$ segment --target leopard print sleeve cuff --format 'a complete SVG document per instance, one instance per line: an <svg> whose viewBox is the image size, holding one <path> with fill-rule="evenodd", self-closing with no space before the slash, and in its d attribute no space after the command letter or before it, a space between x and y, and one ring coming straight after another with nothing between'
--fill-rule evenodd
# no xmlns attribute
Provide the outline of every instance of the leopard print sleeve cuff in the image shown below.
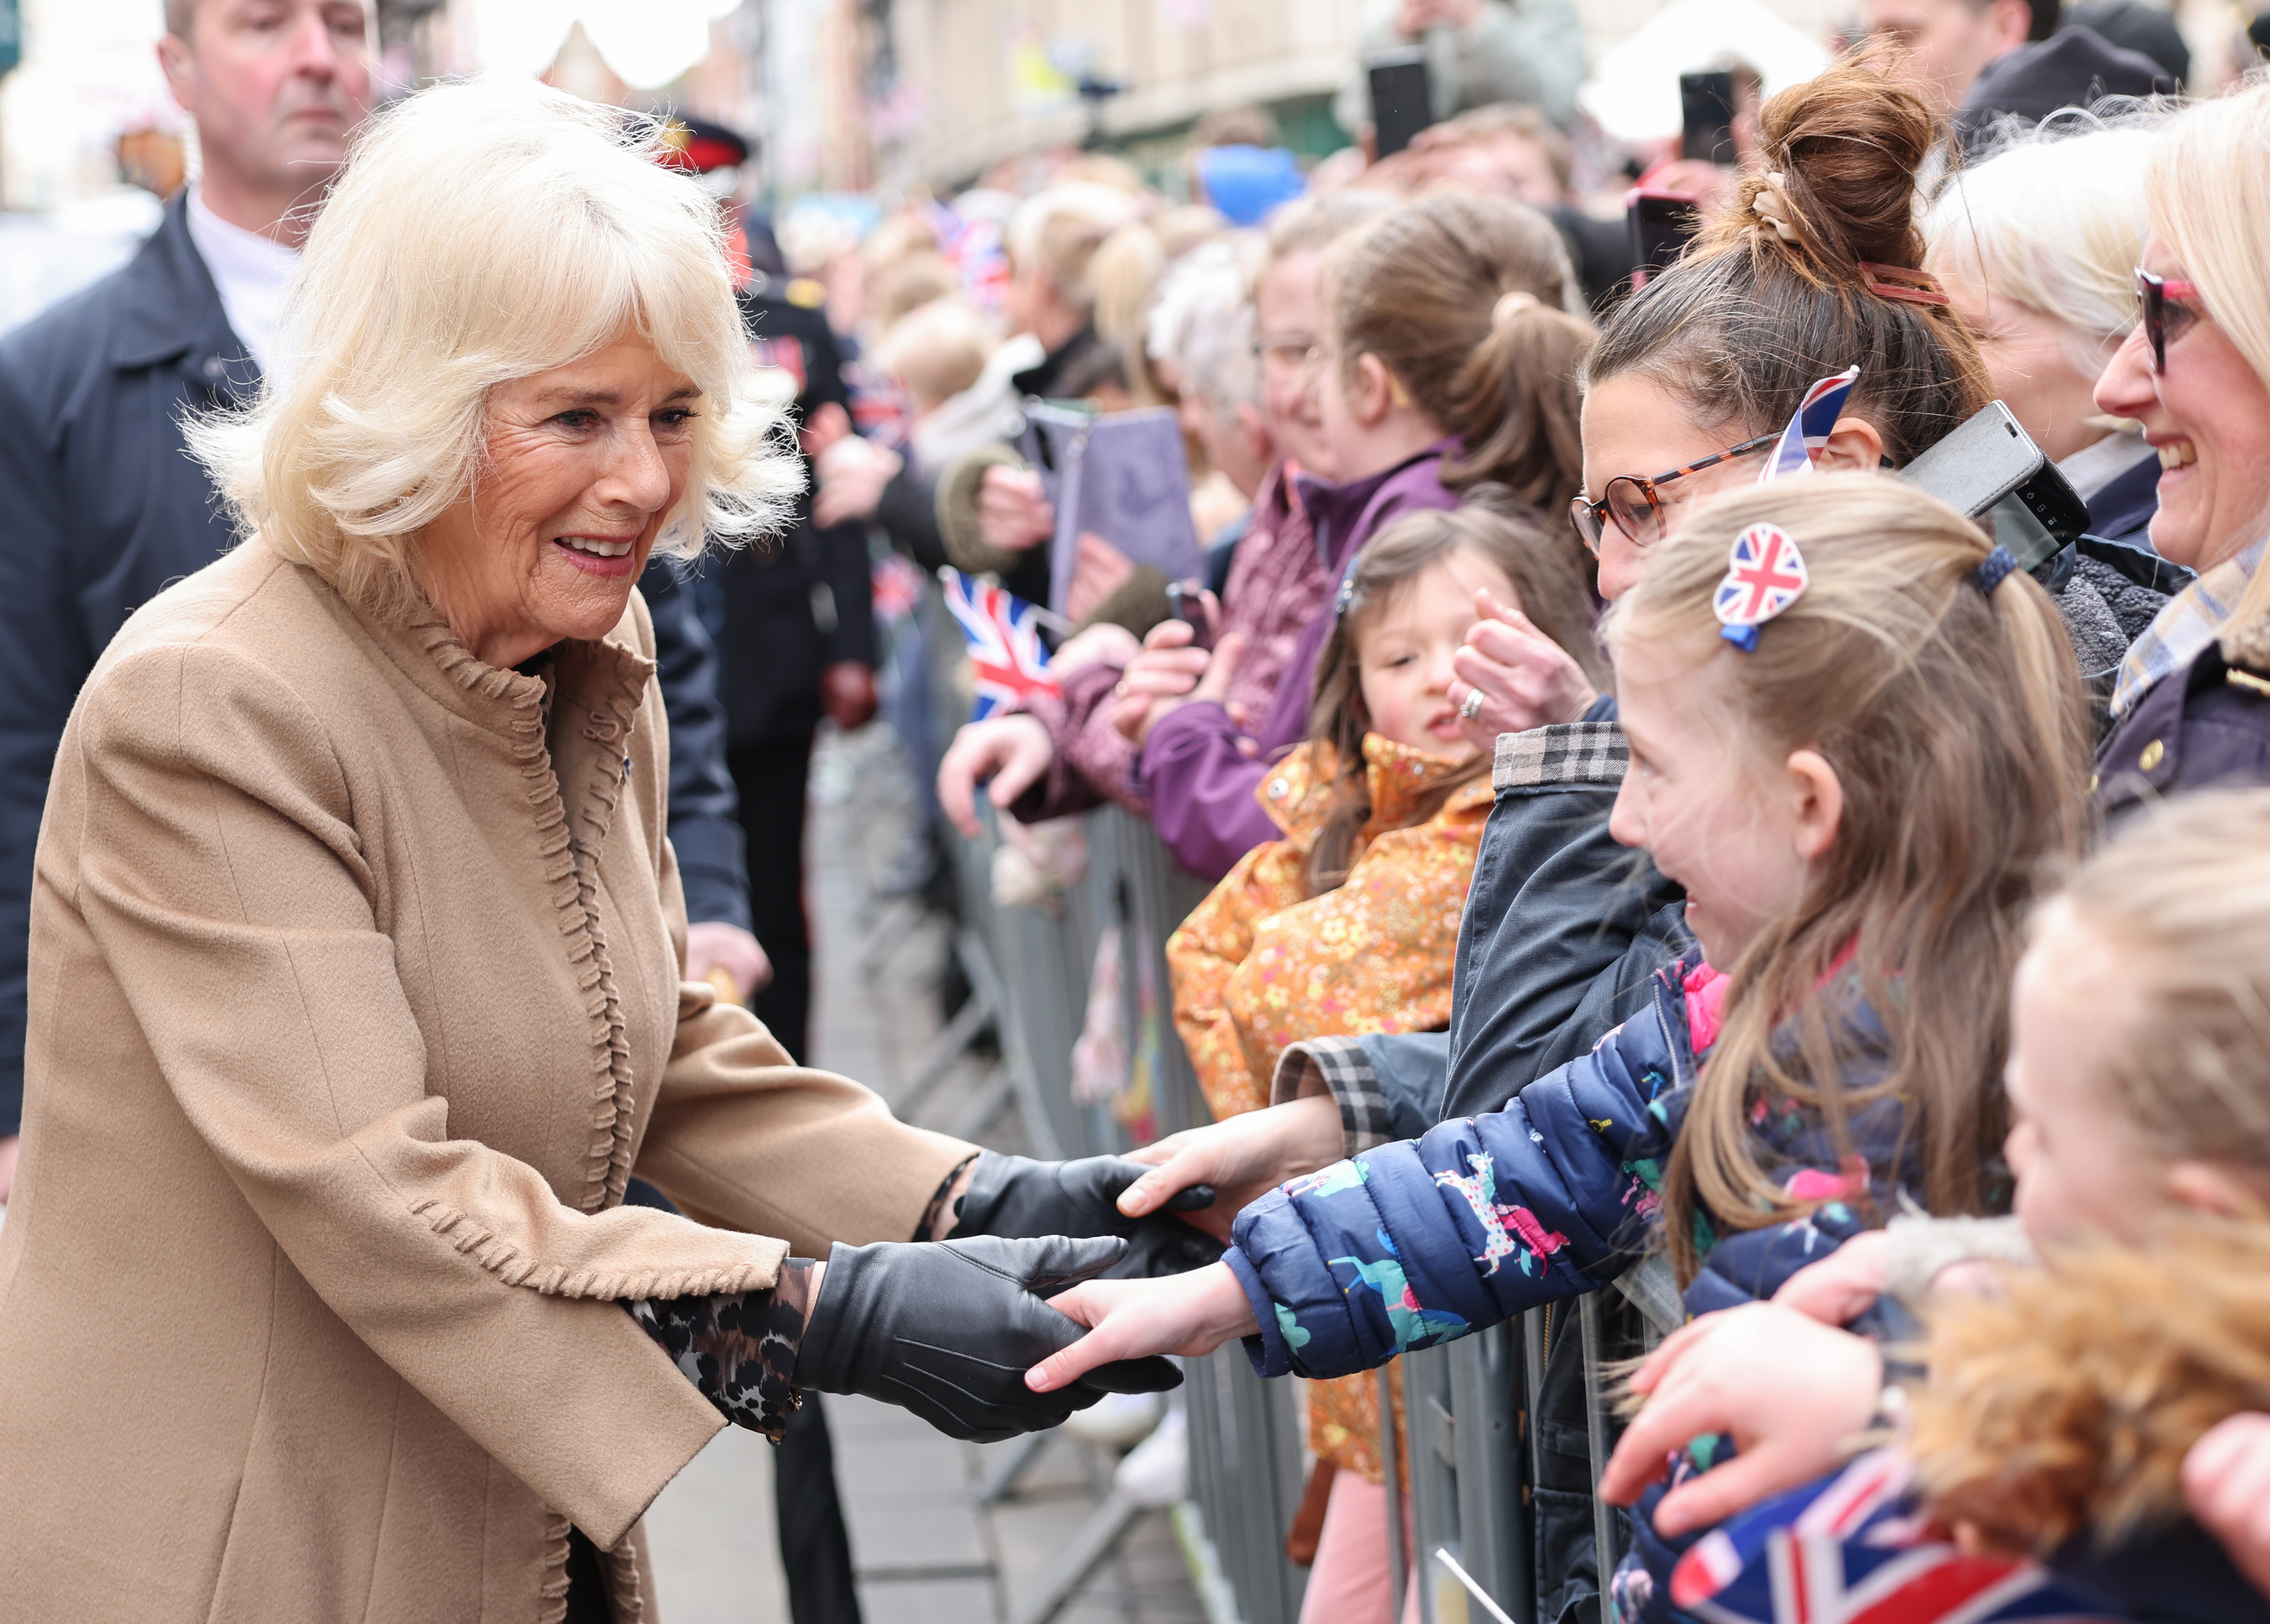
<svg viewBox="0 0 2270 1624"><path fill-rule="evenodd" d="M791 1380L811 1302L815 1260L791 1258L784 1261L773 1288L661 1300L642 1299L625 1301L625 1308L699 1390L730 1421L780 1442L790 1414L802 1404L802 1394Z"/></svg>

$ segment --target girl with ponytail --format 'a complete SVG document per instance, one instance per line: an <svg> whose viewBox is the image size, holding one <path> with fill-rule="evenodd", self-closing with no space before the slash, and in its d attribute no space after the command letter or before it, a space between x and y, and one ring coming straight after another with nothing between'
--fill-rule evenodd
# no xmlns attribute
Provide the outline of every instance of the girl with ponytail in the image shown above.
<svg viewBox="0 0 2270 1624"><path fill-rule="evenodd" d="M1487 482L1546 524L1577 568L1585 565L1565 507L1579 483L1576 379L1593 332L1578 308L1577 284L1558 231L1537 211L1505 200L1442 192L1401 206L1334 244L1324 264L1325 320L1307 363L1317 399L1323 463L1295 478L1297 494L1335 583L1364 543L1398 514L1459 507L1468 490ZM1188 871L1218 881L1243 854L1278 834L1255 797L1271 756L1297 743L1306 730L1312 671L1333 619L1327 607L1309 621L1265 717L1235 719L1220 701L1242 650L1227 641L1209 657L1176 628L1158 627L1126 677L1119 724L1141 747L1137 773L1160 835Z"/></svg>

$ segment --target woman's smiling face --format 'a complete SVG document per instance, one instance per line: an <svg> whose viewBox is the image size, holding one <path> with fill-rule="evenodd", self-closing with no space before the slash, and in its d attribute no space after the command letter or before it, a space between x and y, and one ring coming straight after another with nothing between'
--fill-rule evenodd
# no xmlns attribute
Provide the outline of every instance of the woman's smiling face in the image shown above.
<svg viewBox="0 0 2270 1624"><path fill-rule="evenodd" d="M684 494L692 456L697 389L634 330L626 330L604 348L579 360L501 385L491 393L484 453L466 493L421 534L414 556L421 588L475 656L493 665L515 666L560 641L603 638L619 622L659 532Z"/></svg>
<svg viewBox="0 0 2270 1624"><path fill-rule="evenodd" d="M2155 550L2173 561L2200 571L2227 560L2260 536L2270 512L2270 388L2196 299L2170 299L2165 372L2155 373L2151 348L2140 323L2119 348L2096 387L2096 404L2105 412L2141 421L2146 440L2160 451L2159 508L2148 532ZM2143 268L2174 282L2189 275L2155 235L2146 246Z"/></svg>

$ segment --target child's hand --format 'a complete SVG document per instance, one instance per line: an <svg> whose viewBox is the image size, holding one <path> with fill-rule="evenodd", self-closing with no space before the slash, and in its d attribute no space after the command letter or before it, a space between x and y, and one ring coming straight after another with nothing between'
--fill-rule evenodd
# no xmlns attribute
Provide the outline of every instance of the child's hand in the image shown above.
<svg viewBox="0 0 2270 1624"><path fill-rule="evenodd" d="M2231 1415L2210 1429L2188 1451L2182 1465L2182 1485L2186 1502L2197 1520L2221 1542L2235 1564L2256 1588L2270 1597L2270 1415L2252 1412Z"/></svg>
<svg viewBox="0 0 2270 1624"><path fill-rule="evenodd" d="M1170 619L1154 627L1145 637L1144 651L1129 667L1117 689L1118 703L1112 718L1115 728L1139 749L1159 721L1183 704L1198 700L1227 704L1226 696L1245 647L1245 637L1235 632L1222 634L1211 652L1194 647L1195 630L1184 622Z"/></svg>
<svg viewBox="0 0 2270 1624"><path fill-rule="evenodd" d="M1631 1387L1650 1399L1625 1432L1599 1483L1602 1500L1628 1506L1665 1472L1671 1456L1698 1437L1731 1433L1740 1451L1734 1458L1670 1492L1656 1509L1655 1527L1665 1539L1711 1524L1769 1495L1806 1482L1839 1465L1875 1413L1882 1382L1881 1361L1873 1343L1776 1304L1757 1303L1703 1316L1668 1337L1631 1379Z"/></svg>
<svg viewBox="0 0 2270 1624"><path fill-rule="evenodd" d="M1851 1236L1829 1257L1796 1272L1773 1294L1772 1302L1803 1314L1827 1325L1843 1326L1872 1307L1885 1290L1889 1263L1890 1236L1882 1230L1871 1230Z"/></svg>
<svg viewBox="0 0 2270 1624"><path fill-rule="evenodd" d="M1004 810L1047 773L1055 757L1055 744L1045 725L1029 714L1016 712L968 723L960 729L939 764L937 790L944 814L967 838L976 839L981 828L974 802L977 784L990 780L990 801Z"/></svg>
<svg viewBox="0 0 2270 1624"><path fill-rule="evenodd" d="M1256 1333L1257 1327L1247 1295L1227 1264L1214 1264L1183 1274L1147 1280L1088 1281L1049 1299L1050 1307L1090 1329L1091 1333L1027 1371L1027 1384L1036 1392L1054 1391L1096 1368L1143 1353L1204 1355L1232 1339Z"/></svg>
<svg viewBox="0 0 2270 1624"><path fill-rule="evenodd" d="M1177 1133L1129 1153L1131 1160L1155 1164L1154 1169L1127 1187L1118 1198L1118 1209L1128 1217L1140 1217L1160 1208L1174 1193L1198 1183L1213 1184L1218 1196L1213 1206L1183 1215L1219 1239L1228 1240L1233 1220L1246 1205L1289 1179L1330 1166L1343 1158L1345 1142L1338 1105L1330 1094L1317 1094L1230 1117L1208 1126Z"/></svg>

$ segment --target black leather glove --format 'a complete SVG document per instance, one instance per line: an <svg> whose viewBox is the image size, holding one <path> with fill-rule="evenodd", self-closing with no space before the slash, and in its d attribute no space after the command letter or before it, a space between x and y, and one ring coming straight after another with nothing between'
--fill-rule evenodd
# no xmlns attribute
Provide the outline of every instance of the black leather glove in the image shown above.
<svg viewBox="0 0 2270 1624"><path fill-rule="evenodd" d="M1181 1372L1158 1357L1106 1364L1057 1392L1035 1393L1023 1382L1027 1369L1084 1336L1085 1328L1047 1306L1042 1297L1095 1275L1120 1258L1126 1242L1117 1238L1016 1240L979 1237L938 1242L883 1242L858 1248L835 1245L796 1360L795 1383L826 1392L862 1394L905 1407L953 1437L990 1442L1055 1426L1108 1392L1161 1391L1181 1384Z"/></svg>
<svg viewBox="0 0 2270 1624"><path fill-rule="evenodd" d="M1151 1168L1117 1155L1048 1162L986 1151L976 1158L967 1189L959 1200L953 1238L980 1235L1018 1237L1120 1235L1131 1242L1125 1257L1104 1272L1103 1278L1136 1279L1180 1273L1218 1261L1225 1248L1220 1242L1170 1214L1212 1205L1213 1188L1200 1183L1176 1193L1161 1210L1134 1220L1117 1211L1116 1198Z"/></svg>

